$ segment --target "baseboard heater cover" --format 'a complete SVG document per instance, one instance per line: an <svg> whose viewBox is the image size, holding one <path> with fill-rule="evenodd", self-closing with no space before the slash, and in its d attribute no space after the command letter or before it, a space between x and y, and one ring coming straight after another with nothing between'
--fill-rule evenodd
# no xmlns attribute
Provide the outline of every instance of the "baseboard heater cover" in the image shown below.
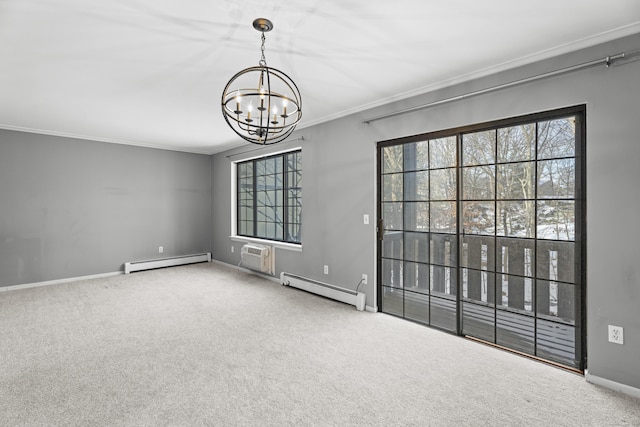
<svg viewBox="0 0 640 427"><path fill-rule="evenodd" d="M200 254L196 254L174 257L132 262L126 262L124 265L124 271L126 275L132 272L153 269L174 266L196 263L203 262L211 262L211 253L202 253Z"/></svg>
<svg viewBox="0 0 640 427"><path fill-rule="evenodd" d="M352 290L325 283L286 272L281 272L280 279L282 285L294 287L329 298L355 306L357 310L362 311L365 309L366 297L365 293Z"/></svg>

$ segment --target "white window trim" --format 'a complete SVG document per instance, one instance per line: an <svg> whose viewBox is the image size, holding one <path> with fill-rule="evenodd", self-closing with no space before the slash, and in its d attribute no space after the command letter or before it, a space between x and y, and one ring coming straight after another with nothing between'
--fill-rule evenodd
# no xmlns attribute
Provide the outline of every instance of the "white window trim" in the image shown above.
<svg viewBox="0 0 640 427"><path fill-rule="evenodd" d="M296 151L301 151L303 147L295 147L286 149L230 161L231 177L231 205L231 234L229 237L232 241L243 242L250 242L262 244L288 250L302 252L302 244L295 244L265 239L255 238L237 235L237 163L245 162L245 161Z"/></svg>

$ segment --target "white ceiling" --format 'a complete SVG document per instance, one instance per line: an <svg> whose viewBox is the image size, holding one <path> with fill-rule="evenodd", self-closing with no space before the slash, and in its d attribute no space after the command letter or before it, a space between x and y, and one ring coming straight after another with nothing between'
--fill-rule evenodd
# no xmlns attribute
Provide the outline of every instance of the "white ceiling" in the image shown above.
<svg viewBox="0 0 640 427"><path fill-rule="evenodd" d="M409 0L382 1L362 0L243 0L0 0L0 128L202 153L213 153L246 143L235 135L221 116L220 95L227 81L239 70L257 64L260 57L260 33L254 30L251 22L260 16L271 19L275 29L266 34L266 57L268 65L285 71L298 84L304 101L301 128L449 84L640 32L640 0L544 0L528 1L502 0L449 0L445 1Z"/></svg>

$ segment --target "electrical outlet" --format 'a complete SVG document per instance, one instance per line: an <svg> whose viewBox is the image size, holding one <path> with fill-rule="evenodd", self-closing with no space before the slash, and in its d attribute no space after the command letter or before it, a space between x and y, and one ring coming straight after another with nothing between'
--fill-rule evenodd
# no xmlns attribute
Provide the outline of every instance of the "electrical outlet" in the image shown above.
<svg viewBox="0 0 640 427"><path fill-rule="evenodd" d="M368 214L364 214L363 217L363 221L364 225L368 225L369 223L369 216Z"/></svg>
<svg viewBox="0 0 640 427"><path fill-rule="evenodd" d="M329 270L328 265L324 265L324 269L323 270L324 274L329 274Z"/></svg>
<svg viewBox="0 0 640 427"><path fill-rule="evenodd" d="M365 284L366 285L368 281L368 277L367 274L362 274L362 284Z"/></svg>
<svg viewBox="0 0 640 427"><path fill-rule="evenodd" d="M163 246L159 246L158 248L158 252L161 253L163 253L164 249Z"/></svg>
<svg viewBox="0 0 640 427"><path fill-rule="evenodd" d="M233 246L231 246L231 252L234 253L235 249L235 247Z"/></svg>
<svg viewBox="0 0 640 427"><path fill-rule="evenodd" d="M623 327L620 326L608 325L608 336L609 342L610 342L623 345L624 340L623 339Z"/></svg>

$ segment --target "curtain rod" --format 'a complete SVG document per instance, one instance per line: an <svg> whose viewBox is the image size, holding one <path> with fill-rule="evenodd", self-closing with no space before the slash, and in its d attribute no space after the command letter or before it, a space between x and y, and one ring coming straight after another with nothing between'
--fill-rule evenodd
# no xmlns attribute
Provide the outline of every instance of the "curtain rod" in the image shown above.
<svg viewBox="0 0 640 427"><path fill-rule="evenodd" d="M628 54L622 53L560 69L553 71L494 86L460 95L450 97L420 105L370 118L363 121L362 123L367 124L380 120L400 115L417 111L431 107L487 93L546 78L590 67L604 63L608 67L618 61L623 59L627 56L637 56L640 51L635 51Z"/></svg>
<svg viewBox="0 0 640 427"><path fill-rule="evenodd" d="M242 155L266 149L267 147L271 147L276 144L268 144L270 145L263 146L261 147L248 150L237 153L226 155L225 158L230 159L233 157L242 156ZM285 142L288 143L298 141L304 141L304 137L300 135L300 137L294 139L288 140Z"/></svg>

